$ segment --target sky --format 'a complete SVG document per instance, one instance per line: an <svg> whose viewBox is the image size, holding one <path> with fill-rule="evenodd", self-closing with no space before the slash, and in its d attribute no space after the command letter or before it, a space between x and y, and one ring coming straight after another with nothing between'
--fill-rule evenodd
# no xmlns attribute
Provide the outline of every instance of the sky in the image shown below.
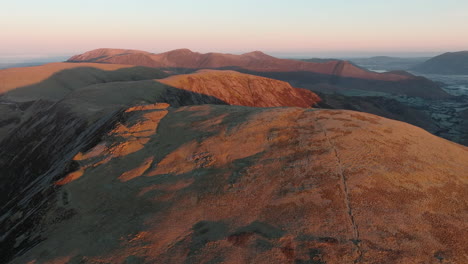
<svg viewBox="0 0 468 264"><path fill-rule="evenodd" d="M272 0L235 0L230 1L216 0L78 0L0 0L0 58L10 58L72 55L97 48L125 48L159 52L185 47L197 52L219 52L240 53L256 50L279 56L332 57L387 55L416 56L434 55L447 51L468 50L468 0Z"/></svg>

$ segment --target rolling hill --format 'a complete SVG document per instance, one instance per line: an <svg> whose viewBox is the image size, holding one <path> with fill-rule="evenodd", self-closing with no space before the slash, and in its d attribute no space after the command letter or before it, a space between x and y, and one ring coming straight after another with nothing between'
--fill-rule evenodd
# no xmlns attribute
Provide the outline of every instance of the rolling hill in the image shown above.
<svg viewBox="0 0 468 264"><path fill-rule="evenodd" d="M130 65L121 65L90 63L77 64L75 63L51 63L45 65L30 67L5 69L0 71L0 94L5 98L17 101L19 100L26 101L41 99L53 100L54 101L59 100L72 91L92 84L112 82L154 79L162 78L169 75L156 69L145 67L137 67Z"/></svg>
<svg viewBox="0 0 468 264"><path fill-rule="evenodd" d="M70 138L74 147L63 153L48 154L59 161L40 177L16 206L11 207L6 217L7 226L18 225L15 232L6 233L16 255L11 263L200 263L403 263L433 263L442 262L463 263L466 259L467 219L468 149L439 138L411 125L359 112L294 108L253 108L238 106L190 106L174 108L164 103L129 108L113 117L111 126L103 119L93 125L102 124L101 133L94 134L87 131ZM62 131L50 137L51 145L65 136ZM35 162L43 155L34 155L30 161ZM39 124L36 129L45 129ZM10 150L2 146L2 151Z"/></svg>
<svg viewBox="0 0 468 264"><path fill-rule="evenodd" d="M294 88L286 82L276 80L232 71L203 70L192 74L180 75L176 75L158 81L170 86L212 96L220 99L231 105L237 105L263 107L286 106L311 107L321 100L316 94L304 89Z"/></svg>
<svg viewBox="0 0 468 264"><path fill-rule="evenodd" d="M448 52L430 59L416 66L411 69L417 72L429 74L434 74L457 75L468 75L468 51L461 51L459 52Z"/></svg>

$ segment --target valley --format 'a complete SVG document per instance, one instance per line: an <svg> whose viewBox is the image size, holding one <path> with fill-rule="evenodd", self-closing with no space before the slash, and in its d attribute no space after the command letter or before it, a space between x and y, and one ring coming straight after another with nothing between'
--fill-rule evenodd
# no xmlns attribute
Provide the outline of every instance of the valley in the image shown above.
<svg viewBox="0 0 468 264"><path fill-rule="evenodd" d="M468 145L468 129L467 131L468 121L464 115L468 108L468 75L423 74L412 72L410 73L420 75L441 85L441 88L454 97L444 99L428 100L420 97L402 96L382 92L376 93L370 93L366 91L358 90L352 90L341 92L340 93L347 96L368 97L377 96L397 101L409 107L425 113L431 118L435 127L421 126L434 134L447 139L461 144ZM377 71L381 72L385 72L392 69L392 64L380 64ZM369 67L369 64L362 64L363 67Z"/></svg>

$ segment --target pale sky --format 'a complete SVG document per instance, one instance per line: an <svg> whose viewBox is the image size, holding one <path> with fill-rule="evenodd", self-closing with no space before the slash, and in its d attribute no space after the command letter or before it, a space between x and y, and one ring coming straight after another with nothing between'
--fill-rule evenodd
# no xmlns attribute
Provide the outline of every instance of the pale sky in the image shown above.
<svg viewBox="0 0 468 264"><path fill-rule="evenodd" d="M272 54L324 56L366 54L380 55L406 53L438 53L448 51L468 50L468 0L268 0L167 0L163 1L145 0L0 0L0 56L49 56L74 54L97 48L121 48L140 49L153 52L161 52L178 48L186 48L201 52L226 52L237 53L259 50Z"/></svg>

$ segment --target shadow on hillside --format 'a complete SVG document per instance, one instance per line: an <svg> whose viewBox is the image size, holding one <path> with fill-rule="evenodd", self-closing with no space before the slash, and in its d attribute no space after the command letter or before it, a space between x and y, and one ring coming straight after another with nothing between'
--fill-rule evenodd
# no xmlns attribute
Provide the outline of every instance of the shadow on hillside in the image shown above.
<svg viewBox="0 0 468 264"><path fill-rule="evenodd" d="M20 214L24 216L20 219L7 217L0 220L0 232L3 236L0 245L0 262L6 262L16 255L32 247L41 241L41 237L31 237L18 244L16 239L22 235L27 236L35 228L39 228L43 215L49 209L51 201L58 199L57 195L58 189L53 183L71 171L75 170L77 165L72 158L79 152L88 150L103 138L124 117L123 113L126 108L136 105L158 103L167 103L174 107L205 104L213 104L226 105L227 103L215 97L172 87L158 82L152 79L168 76L160 70L137 67L108 72L94 68L84 67L75 69L61 71L54 74L49 78L39 83L18 88L0 97L0 103L21 105L28 104L21 111L21 120L5 138L0 139L0 216L7 215L12 216ZM69 79L76 80L76 83L68 83ZM122 74L129 78L117 78ZM92 123L89 118L91 112L93 116ZM54 92L59 92L59 96L54 96ZM88 106L82 108L81 103Z"/></svg>
<svg viewBox="0 0 468 264"><path fill-rule="evenodd" d="M363 90L371 92L380 92L392 94L419 97L427 99L441 99L450 98L451 96L441 89L438 84L423 77L416 77L402 81L385 81L346 77L342 77L338 75L333 75L323 74L306 71L276 72L258 71L254 71L236 67L215 68L218 70L232 70L244 73L285 81L289 83L294 87L303 88L313 91L324 92L337 92L349 90ZM166 68L165 70L178 74L188 74L196 71L199 69L175 68Z"/></svg>
<svg viewBox="0 0 468 264"><path fill-rule="evenodd" d="M49 77L39 82L32 84L11 89L0 95L6 96L15 100L20 100L24 101L29 100L44 99L57 101L61 99L70 92L83 87L95 84L99 84L112 82L131 81L148 80L165 78L170 75L159 69L137 66L136 67L124 68L111 71L104 70L92 67L78 67L70 69L65 69L55 72ZM34 76L24 76L23 78L34 78ZM4 84L7 88L8 84ZM47 73L42 74L47 76ZM0 79L0 86L2 82Z"/></svg>

